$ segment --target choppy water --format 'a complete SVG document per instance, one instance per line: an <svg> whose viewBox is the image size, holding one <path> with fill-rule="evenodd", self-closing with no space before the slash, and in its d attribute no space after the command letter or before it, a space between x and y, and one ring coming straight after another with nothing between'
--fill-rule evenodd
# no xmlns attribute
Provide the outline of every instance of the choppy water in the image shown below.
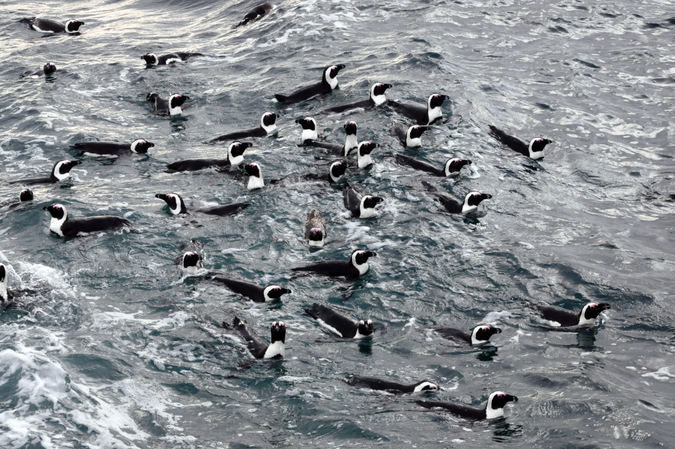
<svg viewBox="0 0 675 449"><path fill-rule="evenodd" d="M147 0L48 2L5 0L1 10L0 198L16 197L18 190L5 181L48 173L55 161L70 157L67 146L82 139L130 141L141 136L156 143L148 156L127 156L116 161L86 158L66 185L37 187L33 204L0 216L0 260L10 267L10 288L34 290L0 315L0 447L7 448L396 447L672 447L675 410L674 306L673 127L675 70L674 11L671 1L589 3L577 1L282 1L270 16L249 27L232 28L256 2L166 1ZM379 218L361 222L347 217L339 190L308 183L248 193L240 182L210 171L196 174L167 174L164 165L178 159L222 155L223 147L202 145L202 141L230 131L255 126L264 110L280 112L278 137L257 140L246 160L260 162L266 178L317 170L313 152L298 148L299 129L293 120L333 105L365 98L371 83L392 82L388 97L421 102L434 91L452 96L443 108L449 121L424 135L425 147L414 153L439 164L452 154L472 159L472 170L457 180L433 181L458 197L474 189L493 194L482 218L470 220L447 215L420 187L420 174L375 156L375 168L349 177L387 200ZM418 408L411 399L350 388L341 380L347 373L413 381L428 378L447 390L430 397L480 404L497 388L520 397L504 419L491 423L470 423ZM221 289L183 276L172 263L180 244L192 239L205 242L206 266L263 284L279 281L294 291L279 304L253 304ZM112 233L63 241L48 234L48 217L41 207L58 201L68 206L72 217L107 213L128 216L140 233ZM217 325L237 314L266 337L271 321L282 319L288 326L287 359L238 369L249 357L240 342ZM607 301L613 307L594 333L551 332L526 312L528 302L579 308L588 301ZM368 274L353 284L311 277L291 281L288 268L311 261L345 257L356 246L378 251ZM358 317L371 317L380 328L370 342L335 341L301 312L315 301L334 305ZM154 193L176 191L193 207L245 200L253 205L233 218L171 217ZM316 81L331 63L345 63L339 92L288 108L280 108L272 96ZM459 349L424 328L436 324L469 328L483 320L504 328L487 349ZM507 151L486 134L492 123L528 139L541 135L554 140L542 162L533 162ZM403 151L389 132L394 113L385 110L348 116L359 124L359 138L378 141L386 151ZM194 102L181 119L154 117L144 99L149 91L187 93ZM37 16L86 21L81 36L43 37L18 23L19 18ZM315 206L329 219L330 246L311 254L301 238L304 215ZM140 54L195 50L209 56L176 66L145 69ZM60 69L52 79L20 80L19 74L52 61ZM345 115L318 119L330 141L340 142Z"/></svg>

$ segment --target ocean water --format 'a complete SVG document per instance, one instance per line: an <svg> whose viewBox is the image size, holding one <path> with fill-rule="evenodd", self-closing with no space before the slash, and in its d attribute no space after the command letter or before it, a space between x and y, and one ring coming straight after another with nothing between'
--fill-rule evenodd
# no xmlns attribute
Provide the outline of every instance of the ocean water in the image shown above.
<svg viewBox="0 0 675 449"><path fill-rule="evenodd" d="M126 155L117 159L84 157L67 183L34 187L35 201L14 211L0 209L0 261L8 266L10 289L24 292L0 314L0 448L100 448L437 447L624 448L674 447L675 395L674 211L675 9L670 1L594 3L575 1L278 1L270 15L247 27L233 27L256 2L166 0L40 1L4 0L1 5L0 200L15 198L20 189L7 181L47 174L56 160L74 157L68 146L83 139L128 142L141 137L156 143L147 155ZM424 134L422 149L403 149L391 133L392 122L404 120L388 108L315 118L327 141L342 143L344 121L357 121L360 139L379 142L372 170L348 172L348 181L386 199L377 218L361 221L349 217L338 189L305 182L249 192L242 182L215 171L167 174L165 165L180 159L224 156L225 146L202 143L226 132L257 126L263 111L279 113L277 135L256 140L244 158L260 163L265 179L324 170L329 161L313 149L297 147L301 132L295 120L339 104L364 99L374 82L392 83L388 98L420 103L437 91L452 97L443 107L446 121ZM204 267L263 285L274 281L294 290L277 303L259 304L180 272L173 263L181 245L194 239L204 243ZM127 216L136 229L64 240L50 235L45 205L62 202L74 217L108 214ZM239 338L220 325L238 315L266 339L271 322L283 319L288 329L285 360L254 362ZM496 389L518 396L502 420L473 423L414 405L417 398L480 404ZM577 310L590 301L610 302L612 308L591 331L559 333L533 316L529 304L551 304ZM313 277L292 278L290 268L321 260L346 258L355 247L378 251L368 274L354 282ZM371 318L378 328L372 338L359 342L335 339L302 312L314 302L329 304L356 318ZM412 398L356 389L342 381L352 373L407 382L430 379L444 390ZM476 189L493 195L476 219L447 215L419 183L425 179L456 197ZM381 155L399 151L439 165L453 155L474 161L458 179L430 179ZM215 218L196 214L173 218L155 193L180 192L190 208L244 201L252 205L236 217ZM272 97L318 81L324 66L343 63L338 91L286 108ZM436 324L468 329L483 321L504 329L484 348L458 348L428 329ZM554 141L542 161L531 161L504 148L486 133L491 123L526 140L542 135ZM43 37L18 21L33 16L85 21L81 35ZM192 103L181 118L154 116L144 98L150 92L188 94ZM324 249L310 252L302 238L304 217L314 207L326 217L330 242ZM196 50L207 56L167 67L145 68L141 54ZM21 79L19 74L52 61L59 69L50 79Z"/></svg>

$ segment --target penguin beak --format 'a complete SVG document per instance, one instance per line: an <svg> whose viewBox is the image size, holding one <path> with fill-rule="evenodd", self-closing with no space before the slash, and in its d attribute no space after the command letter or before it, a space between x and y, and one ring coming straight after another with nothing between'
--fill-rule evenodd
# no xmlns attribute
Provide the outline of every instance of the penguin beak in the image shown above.
<svg viewBox="0 0 675 449"><path fill-rule="evenodd" d="M155 197L162 200L166 202L168 199L166 194L156 194Z"/></svg>
<svg viewBox="0 0 675 449"><path fill-rule="evenodd" d="M386 89L392 88L394 86L390 84L385 84L382 86Z"/></svg>
<svg viewBox="0 0 675 449"><path fill-rule="evenodd" d="M378 255L376 253L371 251L367 251L366 254L369 257L374 257Z"/></svg>
<svg viewBox="0 0 675 449"><path fill-rule="evenodd" d="M492 197L492 195L488 194L482 194L483 199L491 199Z"/></svg>
<svg viewBox="0 0 675 449"><path fill-rule="evenodd" d="M343 64L337 64L336 66L338 70L344 69L346 66Z"/></svg>
<svg viewBox="0 0 675 449"><path fill-rule="evenodd" d="M608 303L600 303L599 305L598 303L598 308L602 311L611 309L611 305Z"/></svg>
<svg viewBox="0 0 675 449"><path fill-rule="evenodd" d="M283 295L284 294L289 294L293 292L289 289L283 288L281 290Z"/></svg>
<svg viewBox="0 0 675 449"><path fill-rule="evenodd" d="M516 396L510 395L506 395L508 400L514 402L518 402L518 398Z"/></svg>

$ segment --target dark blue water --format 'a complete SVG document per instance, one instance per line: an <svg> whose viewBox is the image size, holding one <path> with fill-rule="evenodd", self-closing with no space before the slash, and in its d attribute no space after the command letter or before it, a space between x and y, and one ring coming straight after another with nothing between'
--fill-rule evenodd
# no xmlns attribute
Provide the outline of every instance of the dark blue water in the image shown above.
<svg viewBox="0 0 675 449"><path fill-rule="evenodd" d="M157 145L145 156L124 156L116 160L85 157L66 184L35 187L35 202L16 211L0 211L0 261L9 267L11 290L31 290L0 315L0 446L6 448L483 447L588 448L672 447L675 393L674 297L674 82L673 4L665 1L607 3L511 1L436 2L284 1L267 17L248 27L232 28L256 2L167 1L27 2L8 0L1 5L0 198L17 197L19 189L6 181L46 174L57 160L73 157L67 147L80 140L130 141L144 137ZM443 107L447 122L425 133L421 150L404 150L390 132L393 120L402 120L390 109L316 118L328 141L342 142L344 121L356 120L360 139L380 142L371 171L350 173L349 181L387 199L377 219L353 220L342 206L342 191L312 183L247 191L242 182L212 171L190 174L166 174L165 165L180 159L223 156L225 147L203 145L205 139L257 125L264 110L280 113L278 136L256 140L245 160L260 163L266 179L322 169L314 151L297 147L300 132L293 120L339 104L363 99L374 82L392 83L388 98L420 102L436 91L452 97ZM446 389L427 398L480 405L492 391L503 390L520 398L497 422L472 423L414 405L414 399L354 389L341 380L350 373L410 382L428 378ZM387 151L403 152L439 165L450 156L470 158L474 164L458 178L430 181L458 197L476 189L493 195L476 220L446 214L421 185L422 175L380 156ZM263 285L275 281L294 290L279 303L254 304L218 287L183 276L172 261L191 238L204 242L204 266ZM64 203L72 216L125 215L138 232L115 232L67 240L49 235L46 204ZM267 339L270 323L282 319L288 327L286 359L274 362L253 362L239 339L218 326L238 315ZM378 251L368 274L354 283L311 277L291 279L289 268L314 261L346 257L355 247ZM378 328L372 339L359 343L335 340L302 312L314 302L332 305L355 317L372 318ZM532 316L528 304L552 304L577 310L592 300L613 306L593 331L555 332ZM345 63L338 92L290 107L280 107L273 96L319 80L324 66ZM234 218L172 217L155 193L180 192L190 209L245 200L252 206ZM437 324L469 329L481 321L503 328L486 349L457 348L426 328ZM543 161L535 162L508 151L486 133L490 123L528 140L541 135L554 141ZM34 15L64 20L75 17L85 22L81 35L43 37L17 22ZM150 92L188 94L193 102L180 119L155 117L144 98ZM304 216L315 207L328 219L330 245L311 253L302 238ZM170 67L146 68L139 57L150 52L197 51L208 56ZM19 79L22 71L39 68L49 60L59 68L51 79Z"/></svg>

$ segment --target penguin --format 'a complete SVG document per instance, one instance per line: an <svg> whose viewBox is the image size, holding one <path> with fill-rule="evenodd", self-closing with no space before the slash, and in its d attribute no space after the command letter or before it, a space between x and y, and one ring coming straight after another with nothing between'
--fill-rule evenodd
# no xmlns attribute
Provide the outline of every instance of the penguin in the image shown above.
<svg viewBox="0 0 675 449"><path fill-rule="evenodd" d="M280 94L274 94L277 101L288 105L300 102L311 98L317 95L330 93L333 90L338 88L338 83L337 76L340 70L346 67L342 64L330 66L324 69L321 82L302 88L287 96Z"/></svg>
<svg viewBox="0 0 675 449"><path fill-rule="evenodd" d="M357 125L354 121L346 122L343 126L346 133L345 144L341 146L342 145L328 143L317 141L318 135L316 128L316 121L310 117L306 117L295 121L303 128L301 136L301 146L311 146L328 150L335 154L339 154L343 157L347 157L352 150L358 148L358 141L356 136L357 130Z"/></svg>
<svg viewBox="0 0 675 449"><path fill-rule="evenodd" d="M235 316L233 323L234 329L238 331L243 338L247 341L248 348L253 356L258 359L283 358L285 355L285 342L286 328L283 322L274 322L271 327L271 341L269 345L262 340L256 334L249 331L241 320Z"/></svg>
<svg viewBox="0 0 675 449"><path fill-rule="evenodd" d="M28 24L30 28L38 32L54 34L59 33L75 34L79 33L79 28L85 23L78 20L68 20L65 24L49 19L45 19L33 17L34 18L26 18L21 20L21 22Z"/></svg>
<svg viewBox="0 0 675 449"><path fill-rule="evenodd" d="M434 94L428 98L426 107L415 104L405 104L392 100L388 100L387 104L391 106L397 113L416 121L418 125L430 125L437 120L442 119L442 111L441 106L445 100L449 100L448 95Z"/></svg>
<svg viewBox="0 0 675 449"><path fill-rule="evenodd" d="M435 187L423 180L422 184L431 192L435 194L439 202L441 202L447 211L454 214L466 214L477 210L478 206L483 200L492 198L492 195L474 191L467 193L463 202L461 202L447 195L436 193L439 191Z"/></svg>
<svg viewBox="0 0 675 449"><path fill-rule="evenodd" d="M489 397L485 408L479 408L468 406L463 404L433 401L415 401L416 404L429 409L436 408L441 408L446 410L453 414L463 418L475 420L480 420L500 418L504 416L504 406L509 402L518 402L518 397L498 391L492 393Z"/></svg>
<svg viewBox="0 0 675 449"><path fill-rule="evenodd" d="M265 183L260 170L260 166L256 163L250 163L244 166L245 171L249 178L247 185L247 189L250 190L260 189L264 187Z"/></svg>
<svg viewBox="0 0 675 449"><path fill-rule="evenodd" d="M227 288L232 291L248 298L255 302L261 303L273 301L281 298L285 294L293 293L289 289L273 284L262 287L257 285L220 276L214 276L210 278L212 282L224 285Z"/></svg>
<svg viewBox="0 0 675 449"><path fill-rule="evenodd" d="M160 97L158 93L152 92L147 95L146 99L153 107L153 112L158 115L167 116L165 115L174 116L181 115L183 111L181 107L189 97L181 94L174 94L170 96L168 100Z"/></svg>
<svg viewBox="0 0 675 449"><path fill-rule="evenodd" d="M65 180L70 176L70 172L72 168L82 163L82 161L76 160L62 160L55 164L49 177L34 178L12 181L8 184L22 184L26 185L45 184L61 182Z"/></svg>
<svg viewBox="0 0 675 449"><path fill-rule="evenodd" d="M439 390L438 385L426 380L412 384L404 384L380 379L372 377L350 376L345 379L346 383L352 386L374 390L383 390L393 394L412 393L416 393L426 391L434 391Z"/></svg>
<svg viewBox="0 0 675 449"><path fill-rule="evenodd" d="M7 272L6 268L4 264L0 263L0 303L4 304L10 300L12 296L8 289L8 285Z"/></svg>
<svg viewBox="0 0 675 449"><path fill-rule="evenodd" d="M264 137L273 133L277 130L276 120L279 116L275 113L267 112L261 116L261 123L259 127L247 130L235 132L223 135L206 142L212 144L222 141L233 140L238 140L250 137Z"/></svg>
<svg viewBox="0 0 675 449"><path fill-rule="evenodd" d="M337 260L320 262L302 267L297 267L290 269L293 271L309 272L320 275L353 278L366 274L369 269L368 258L376 256L375 252L364 250L354 250L348 260Z"/></svg>
<svg viewBox="0 0 675 449"><path fill-rule="evenodd" d="M267 2L257 6L253 8L245 15L244 19L235 26L235 28L241 26L251 23L260 19L275 7L271 3Z"/></svg>
<svg viewBox="0 0 675 449"><path fill-rule="evenodd" d="M371 167L373 165L373 161L371 155L372 151L380 145L369 141L364 141L359 143L357 154L357 164L358 168L363 169Z"/></svg>
<svg viewBox="0 0 675 449"><path fill-rule="evenodd" d="M442 327L435 328L435 331L445 338L451 340L461 343L473 346L487 344L491 336L497 333L502 333L501 329L488 325L478 325L473 328L470 333L464 331L456 328Z"/></svg>
<svg viewBox="0 0 675 449"><path fill-rule="evenodd" d="M80 157L86 153L102 155L118 155L129 152L137 154L145 154L151 148L155 146L155 144L144 139L138 139L129 144L124 143L89 141L79 142L72 145L70 149L77 151L77 156Z"/></svg>
<svg viewBox="0 0 675 449"><path fill-rule="evenodd" d="M544 149L547 144L553 143L551 140L542 138L535 138L530 141L529 145L517 138L509 135L503 131L489 124L490 131L490 135L501 143L515 151L528 157L535 160L542 159L544 156Z"/></svg>
<svg viewBox="0 0 675 449"><path fill-rule="evenodd" d="M374 329L372 320L363 320L357 321L330 308L314 302L311 309L305 309L306 314L317 320L321 325L342 338L361 339L370 336Z"/></svg>
<svg viewBox="0 0 675 449"><path fill-rule="evenodd" d="M6 207L10 210L14 209L21 205L31 201L35 198L31 189L25 189L20 192L18 202L16 199L12 200L8 200L2 203L0 203L0 207Z"/></svg>
<svg viewBox="0 0 675 449"><path fill-rule="evenodd" d="M195 212L211 215L222 216L227 216L236 214L249 206L247 203L233 203L227 205L198 209ZM179 194L173 193L167 194L156 194L155 197L165 201L169 208L172 215L187 214L188 212L182 197Z"/></svg>
<svg viewBox="0 0 675 449"><path fill-rule="evenodd" d="M178 161L167 165L168 169L175 172L190 171L195 171L210 167L222 167L238 166L242 164L244 160L243 156L246 149L252 146L253 144L249 142L242 142L236 141L228 146L226 159L191 159Z"/></svg>
<svg viewBox="0 0 675 449"><path fill-rule="evenodd" d="M359 188L347 185L343 192L343 200L346 208L351 211L353 217L358 218L370 218L374 216L376 212L375 206L385 200L383 198L370 195L363 195Z"/></svg>
<svg viewBox="0 0 675 449"><path fill-rule="evenodd" d="M576 326L593 325L597 317L605 310L611 309L610 303L589 303L584 306L580 312L576 313L559 307L543 305L535 305L534 307L539 313L541 317L553 323L557 326L562 327Z"/></svg>
<svg viewBox="0 0 675 449"><path fill-rule="evenodd" d="M330 184L334 184L340 181L340 180L347 170L347 163L343 161L334 161L330 166L328 171L324 173L314 173L299 175L290 175L282 178L269 181L270 184L279 184L279 185L291 182L314 181L324 181Z"/></svg>
<svg viewBox="0 0 675 449"><path fill-rule="evenodd" d="M314 208L307 216L305 224L305 237L308 241L309 248L321 248L324 246L327 235L325 223L321 215Z"/></svg>
<svg viewBox="0 0 675 449"><path fill-rule="evenodd" d="M125 218L113 216L98 216L76 219L70 219L66 209L62 204L53 204L42 209L49 212L51 216L49 230L60 237L74 237L82 233L87 233L105 231L125 227L129 227L133 224Z"/></svg>
<svg viewBox="0 0 675 449"><path fill-rule="evenodd" d="M176 52L164 55L158 57L155 53L147 53L139 58L145 60L147 65L167 65L178 62L184 62L193 57L204 56L204 55L200 53L180 52Z"/></svg>
<svg viewBox="0 0 675 449"><path fill-rule="evenodd" d="M443 169L435 167L427 163L409 156L400 154L396 154L395 157L397 163L401 165L405 165L415 169L423 171L439 177L454 177L459 175L462 168L466 165L472 164L472 160L467 160L456 158L451 158L446 161Z"/></svg>
<svg viewBox="0 0 675 449"><path fill-rule="evenodd" d="M185 251L180 257L179 263L182 270L186 272L189 275L195 275L202 267L203 269L202 262L203 258L199 252L195 251Z"/></svg>
<svg viewBox="0 0 675 449"><path fill-rule="evenodd" d="M421 147L421 135L430 128L427 126L414 125L408 127L404 125L399 123L395 123L393 129L395 134L398 138L401 143L404 147L413 148Z"/></svg>
<svg viewBox="0 0 675 449"><path fill-rule="evenodd" d="M22 73L21 77L33 77L37 78L37 77L50 75L54 73L57 69L55 65L51 63L46 63L43 68L36 71L26 71Z"/></svg>
<svg viewBox="0 0 675 449"><path fill-rule="evenodd" d="M393 87L391 84L375 83L370 90L369 99L326 109L320 112L320 114L334 114L361 108L362 109L370 109L385 104L387 100L385 93L386 90Z"/></svg>

